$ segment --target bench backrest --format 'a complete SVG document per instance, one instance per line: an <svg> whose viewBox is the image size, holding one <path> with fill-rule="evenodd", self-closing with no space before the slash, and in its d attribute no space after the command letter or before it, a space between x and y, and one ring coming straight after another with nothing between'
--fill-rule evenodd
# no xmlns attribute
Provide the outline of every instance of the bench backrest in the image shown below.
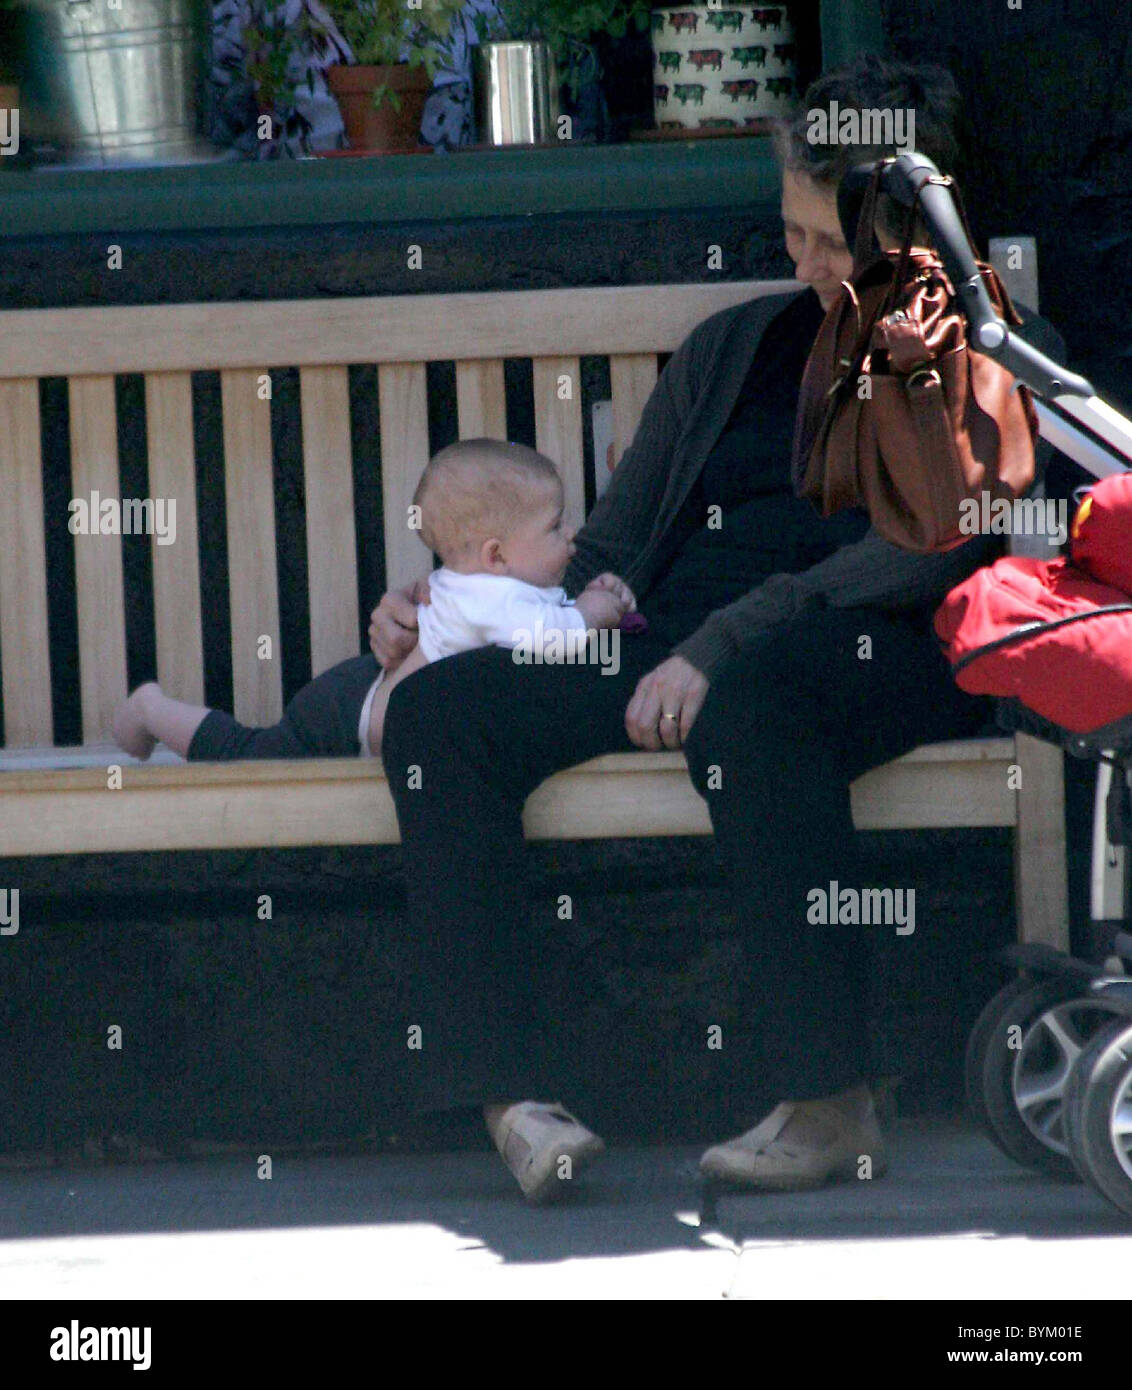
<svg viewBox="0 0 1132 1390"><path fill-rule="evenodd" d="M798 288L792 280L694 284L290 301L8 311L0 314L0 642L5 747L54 743L48 625L50 573L45 542L40 386L44 378L67 378L72 498L120 499L116 376L143 373L149 497L177 500L175 544L152 543L153 604L158 678L172 695L203 700L203 650L192 372L220 372L234 712L248 723L272 722L283 709L270 399L263 382L277 368L299 368L312 672L358 653L359 613L348 366L377 364L386 579L393 587L428 568L422 545L408 525L408 505L429 454L426 362L455 362L459 437L508 437L503 359L531 358L536 446L556 461L565 479L568 515L576 524L584 520L583 429L579 368L582 356L609 357L615 455L628 445L657 376L657 354L673 352L695 325L714 312L749 299ZM106 740L113 710L127 692L126 618L121 535L73 535L82 741ZM259 642L270 636L276 660L260 659Z"/></svg>

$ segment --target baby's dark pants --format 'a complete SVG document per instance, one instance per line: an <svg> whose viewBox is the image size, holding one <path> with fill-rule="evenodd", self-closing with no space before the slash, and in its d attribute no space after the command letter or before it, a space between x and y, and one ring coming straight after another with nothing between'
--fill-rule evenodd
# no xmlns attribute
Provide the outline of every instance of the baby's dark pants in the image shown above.
<svg viewBox="0 0 1132 1390"><path fill-rule="evenodd" d="M365 697L381 669L372 654L343 661L312 680L287 704L280 722L270 727L248 727L221 710L212 710L202 721L188 749L188 760L210 761L312 757L351 757L359 754L358 726Z"/></svg>

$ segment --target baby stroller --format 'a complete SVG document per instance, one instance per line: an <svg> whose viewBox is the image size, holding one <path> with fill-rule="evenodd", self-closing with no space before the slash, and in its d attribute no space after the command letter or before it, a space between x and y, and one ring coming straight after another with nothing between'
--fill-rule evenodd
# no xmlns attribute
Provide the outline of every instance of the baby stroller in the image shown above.
<svg viewBox="0 0 1132 1390"><path fill-rule="evenodd" d="M1013 701L1002 701L997 720L1004 728L1040 737L1099 765L1094 833L1092 936L1090 959L1079 959L1039 944L1009 946L1001 955L1022 972L987 1003L970 1033L965 1060L966 1093L971 1111L1000 1150L1019 1163L1063 1179L1084 1178L1125 1213L1132 1215L1132 938L1128 866L1132 858L1132 717L1092 734L1071 733ZM1123 919L1119 926L1110 920L1117 911Z"/></svg>
<svg viewBox="0 0 1132 1390"><path fill-rule="evenodd" d="M966 1053L966 1086L970 1107L993 1142L1018 1163L1064 1178L1083 1178L1128 1216L1132 1211L1132 896L1132 714L1087 733L1075 733L1013 699L999 700L998 722L1007 729L1037 736L1098 765L1093 868L1092 941L1088 959L1076 959L1044 945L1016 945L1003 954L1021 973L988 1003L973 1028ZM1132 423L1099 399L1088 381L1062 368L1013 334L994 312L949 186L929 159L915 153L882 162L881 187L906 208L918 203L968 320L970 346L995 358L1031 390L1042 436L1099 479L1126 472L1132 467ZM839 189L840 218L848 236L856 224L863 190L876 166L853 170Z"/></svg>

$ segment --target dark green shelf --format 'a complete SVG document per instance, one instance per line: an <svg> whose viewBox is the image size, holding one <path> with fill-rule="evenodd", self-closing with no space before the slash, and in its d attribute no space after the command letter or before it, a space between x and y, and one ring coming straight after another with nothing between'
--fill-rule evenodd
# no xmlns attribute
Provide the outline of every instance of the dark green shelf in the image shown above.
<svg viewBox="0 0 1132 1390"><path fill-rule="evenodd" d="M213 162L163 167L0 172L0 226L7 237L373 222L378 223L549 215L564 213L679 209L776 201L778 184L770 144L766 138L721 138L357 158L321 158L265 162Z"/></svg>

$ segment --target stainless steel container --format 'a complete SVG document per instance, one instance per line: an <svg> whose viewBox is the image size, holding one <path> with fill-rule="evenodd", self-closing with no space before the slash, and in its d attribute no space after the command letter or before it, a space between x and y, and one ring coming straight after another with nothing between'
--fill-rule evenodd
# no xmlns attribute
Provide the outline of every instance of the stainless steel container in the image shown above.
<svg viewBox="0 0 1132 1390"><path fill-rule="evenodd" d="M73 117L70 156L77 161L108 165L142 162L178 162L202 158L216 152L197 132L197 103L202 47L207 42L208 9L196 0L120 0L120 8L110 8L105 0L48 0L59 50L54 77Z"/></svg>
<svg viewBox="0 0 1132 1390"><path fill-rule="evenodd" d="M553 55L545 41L502 41L480 44L474 48L475 76L475 110L478 142L503 146L556 140L560 105L559 78Z"/></svg>

